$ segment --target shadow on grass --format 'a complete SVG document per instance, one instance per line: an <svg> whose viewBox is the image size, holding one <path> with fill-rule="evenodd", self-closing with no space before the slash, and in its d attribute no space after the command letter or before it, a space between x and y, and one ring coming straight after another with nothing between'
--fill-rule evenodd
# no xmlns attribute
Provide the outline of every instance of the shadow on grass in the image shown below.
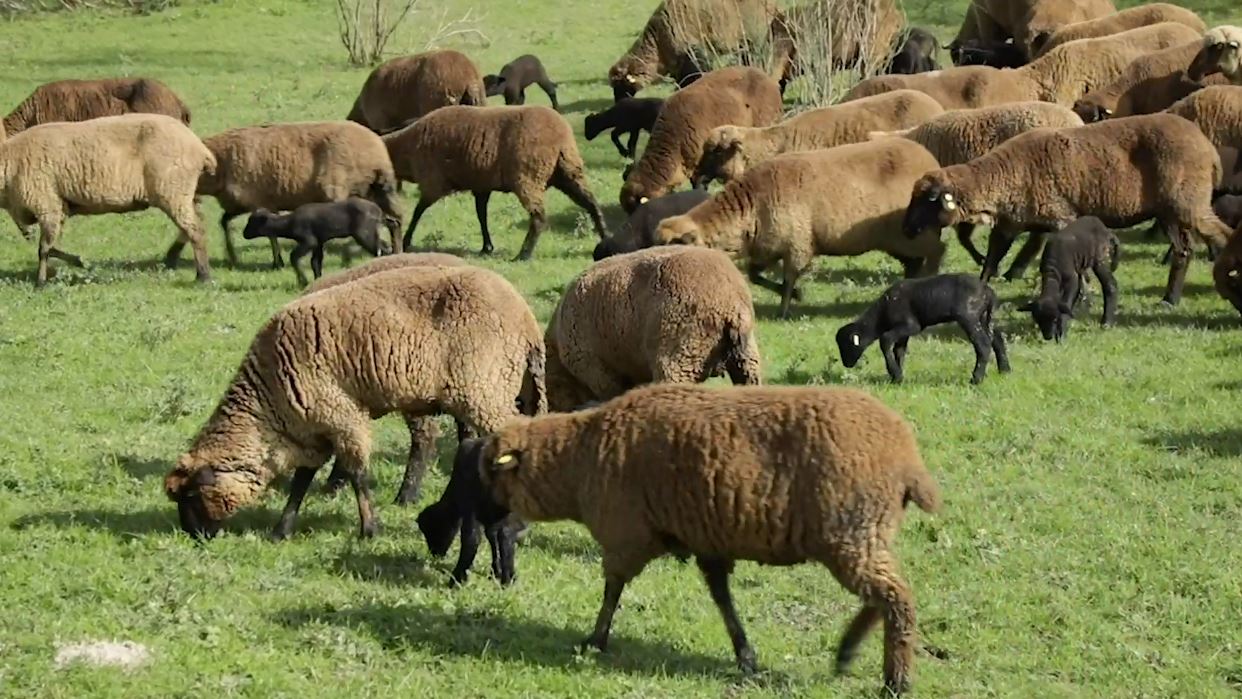
<svg viewBox="0 0 1242 699"><path fill-rule="evenodd" d="M381 583L388 585L406 587L410 586L429 587L444 585L449 578L448 572L429 568L424 560L404 555L354 552L341 554L333 563L334 570L359 580Z"/></svg>
<svg viewBox="0 0 1242 699"><path fill-rule="evenodd" d="M169 471L173 465L168 459L150 458L130 454L116 455L117 462L121 469L134 478L141 480L156 478L163 478Z"/></svg>
<svg viewBox="0 0 1242 699"><path fill-rule="evenodd" d="M790 308L790 316L787 322L795 322L801 318L820 319L824 318L837 319L843 324L852 320L870 305L866 302L851 302L839 301L823 304L808 302L799 303L795 301ZM780 316L780 302L756 302L754 306L756 317L763 320L782 322ZM776 296L772 292L762 289L753 289L755 296L765 295ZM833 338L826 338L830 343Z"/></svg>
<svg viewBox="0 0 1242 699"><path fill-rule="evenodd" d="M1116 327L1121 328L1172 327L1190 329L1198 329L1214 331L1233 330L1242 327L1237 316L1223 314L1210 316L1190 315L1176 309L1168 309L1163 312L1158 308L1150 315L1135 315L1127 313L1119 313L1116 320Z"/></svg>
<svg viewBox="0 0 1242 699"><path fill-rule="evenodd" d="M25 515L14 521L11 529L18 530L48 526L60 529L80 526L122 537L131 537L180 531L175 504L169 502L167 507L133 511L118 511L98 509L62 510ZM259 509L246 511L227 521L222 531L232 533L253 532L265 535L276 523L278 513ZM322 513L307 513L305 507L296 524L294 537L320 530L338 530L345 527L356 527L356 522L347 520L338 514Z"/></svg>
<svg viewBox="0 0 1242 699"><path fill-rule="evenodd" d="M453 613L409 605L362 604L354 608L340 609L325 605L314 605L282 611L275 615L276 622L294 628L310 624L326 624L367 631L382 645L391 650L414 647L434 654L475 658L485 656L509 662L571 671L590 666L636 675L668 674L691 677L713 676L723 678L731 676L749 684L760 682L787 683L789 678L777 671L768 671L756 678L741 679L724 650L717 656L689 653L670 644L630 638L613 632L608 651L585 663L573 651L589 630L590 619L582 619L582 628L561 628L532 619L468 609Z"/></svg>
<svg viewBox="0 0 1242 699"><path fill-rule="evenodd" d="M613 105L614 101L610 98L587 98L560 104L560 113L567 114L585 112L599 112L607 109Z"/></svg>
<svg viewBox="0 0 1242 699"><path fill-rule="evenodd" d="M1214 431L1195 430L1179 432L1167 432L1143 439L1144 444L1164 450L1175 452L1194 450L1201 451L1211 456L1230 458L1235 457L1242 457L1242 428L1231 428Z"/></svg>

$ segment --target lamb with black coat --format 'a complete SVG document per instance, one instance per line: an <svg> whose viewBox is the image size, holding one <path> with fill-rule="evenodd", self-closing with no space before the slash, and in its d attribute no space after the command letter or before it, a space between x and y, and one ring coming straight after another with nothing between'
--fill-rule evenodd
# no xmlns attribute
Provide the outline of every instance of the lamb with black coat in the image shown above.
<svg viewBox="0 0 1242 699"><path fill-rule="evenodd" d="M557 84L550 79L540 60L534 55L526 54L505 65L498 74L490 74L482 77L487 97L503 95L506 105L525 105L525 89L532 84L537 84L548 95L553 109L559 111L557 96Z"/></svg>
<svg viewBox="0 0 1242 699"><path fill-rule="evenodd" d="M1231 194L1224 194L1215 198L1212 205L1213 209L1217 216L1229 226L1235 229L1242 225L1242 196Z"/></svg>
<svg viewBox="0 0 1242 699"><path fill-rule="evenodd" d="M651 247L653 243L653 233L664 219L685 214L691 209L710 198L709 192L704 189L692 189L674 192L660 197L642 202L630 216L623 228L614 236L600 241L593 251L593 260L598 261L614 255L627 253Z"/></svg>
<svg viewBox="0 0 1242 699"><path fill-rule="evenodd" d="M1027 57L1020 47L1016 46L1012 38L1004 41L984 39L967 39L960 42L956 41L948 46L951 58L955 66L988 66L998 68L1020 68L1028 63Z"/></svg>
<svg viewBox="0 0 1242 699"><path fill-rule="evenodd" d="M939 40L928 30L918 27L913 27L905 30L899 40L897 49L890 61L886 74L914 74L939 70L936 56L940 48Z"/></svg>
<svg viewBox="0 0 1242 699"><path fill-rule="evenodd" d="M391 254L391 247L379 237L378 228L382 224L395 236L399 234L399 222L385 215L379 206L366 199L351 197L338 202L304 204L288 214L278 214L261 208L251 214L242 236L248 240L264 237L294 240L296 245L290 256L299 284L305 286L308 281L298 263L309 251L314 278L319 279L322 275L324 244L333 239L352 238L365 250L375 256Z"/></svg>
<svg viewBox="0 0 1242 699"><path fill-rule="evenodd" d="M620 100L603 112L588 115L585 120L585 137L590 142L602 132L611 129L611 139L622 157L635 158L637 142L641 131L651 132L664 103L664 98L644 98L628 97ZM628 147L622 145L620 137L628 133Z"/></svg>
<svg viewBox="0 0 1242 699"><path fill-rule="evenodd" d="M1083 296L1084 277L1089 270L1095 275L1101 286L1104 303L1101 325L1106 327L1114 323L1117 303L1117 284L1113 274L1119 262L1119 243L1115 235L1097 217L1083 217L1048 238L1040 263L1041 283L1041 295L1018 310L1031 313L1045 340L1062 341L1067 335L1074 308Z"/></svg>
<svg viewBox="0 0 1242 699"><path fill-rule="evenodd" d="M983 380L991 352L995 352L998 369L1003 373L1010 370L1005 341L1000 330L993 327L993 317L998 303L995 291L972 274L947 274L902 281L892 286L856 320L840 328L835 338L844 366L853 368L869 345L879 339L889 375L893 382L900 383L903 378L903 366L909 338L934 325L955 322L962 328L974 346L976 357L971 383L978 384Z"/></svg>

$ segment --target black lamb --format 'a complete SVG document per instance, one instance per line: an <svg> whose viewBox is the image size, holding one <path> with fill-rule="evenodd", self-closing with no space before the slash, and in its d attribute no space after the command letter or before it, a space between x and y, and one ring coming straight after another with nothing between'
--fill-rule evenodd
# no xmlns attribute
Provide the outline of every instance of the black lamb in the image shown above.
<svg viewBox="0 0 1242 699"><path fill-rule="evenodd" d="M665 101L661 98L642 98L628 97L617 101L613 106L602 112L588 115L585 120L585 137L590 142L604 130L612 129L611 138L618 151L623 157L632 158L636 157L636 147L640 132L644 130L650 133ZM620 136L629 133L628 148L622 145Z"/></svg>
<svg viewBox="0 0 1242 699"><path fill-rule="evenodd" d="M1217 216L1231 228L1236 230L1242 223L1242 196L1230 194L1226 194L1215 197L1212 204L1213 209Z"/></svg>
<svg viewBox="0 0 1242 699"><path fill-rule="evenodd" d="M498 74L485 75L483 79L487 97L503 95L506 105L523 105L525 101L525 89L532 84L537 84L548 95L553 109L559 111L556 89L558 85L550 79L542 63L536 56L528 54L519 57L502 68Z"/></svg>
<svg viewBox="0 0 1242 699"><path fill-rule="evenodd" d="M891 59L887 70L887 74L914 74L939 70L936 57L940 49L939 41L932 33L922 28L914 27L906 30L900 38L897 50Z"/></svg>
<svg viewBox="0 0 1242 699"><path fill-rule="evenodd" d="M1082 217L1057 233L1048 236L1040 265L1041 292L1039 297L1018 309L1031 313L1045 340L1055 339L1060 343L1067 335L1074 308L1083 296L1083 285L1088 271L1093 272L1101 285L1104 307L1101 325L1107 327L1115 321L1118 287L1113 274L1119 262L1119 242L1115 235L1097 217Z"/></svg>
<svg viewBox="0 0 1242 699"><path fill-rule="evenodd" d="M398 222L385 216L379 206L369 200L353 197L338 202L306 204L287 214L277 214L261 208L251 214L243 233L245 240L263 237L295 240L296 246L289 257L300 285L306 286L307 278L298 263L310 251L313 274L316 279L321 277L325 242L333 239L352 238L369 253L376 256L391 253L391 247L379 236L379 225L384 225L394 237L399 235Z"/></svg>
<svg viewBox="0 0 1242 699"><path fill-rule="evenodd" d="M948 47L952 61L957 66L965 66L978 65L999 68L1020 68L1028 63L1026 55L1012 38L1004 41L981 39L969 39L964 41L951 43Z"/></svg>
<svg viewBox="0 0 1242 699"><path fill-rule="evenodd" d="M993 318L997 303L997 296L990 287L972 274L947 274L924 278L901 281L891 287L856 320L842 327L835 336L843 364L847 367L854 367L869 345L879 340L890 378L895 383L901 383L908 340L928 327L956 321L974 345L976 357L971 383L978 384L983 380L991 352L995 351L998 369L1003 373L1010 370L1005 342L1001 331L993 326Z"/></svg>
<svg viewBox="0 0 1242 699"><path fill-rule="evenodd" d="M617 235L599 242L593 252L593 260L598 261L610 256L632 252L652 246L652 237L655 230L663 219L684 214L711 196L706 190L692 189L672 193L641 203L629 217L626 223Z"/></svg>

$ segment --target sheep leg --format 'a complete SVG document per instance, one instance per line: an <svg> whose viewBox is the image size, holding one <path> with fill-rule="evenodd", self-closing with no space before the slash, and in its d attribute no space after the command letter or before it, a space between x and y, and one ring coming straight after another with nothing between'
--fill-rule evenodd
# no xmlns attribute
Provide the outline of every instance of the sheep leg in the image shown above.
<svg viewBox="0 0 1242 699"><path fill-rule="evenodd" d="M899 358L895 351L897 344L902 343L920 332L921 328L904 325L893 328L886 332L881 334L879 338L882 353L885 359L887 371L893 383L901 383L903 379L905 350L903 350Z"/></svg>
<svg viewBox="0 0 1242 699"><path fill-rule="evenodd" d="M231 232L229 227L229 223L240 214L233 212L225 211L222 215L219 223L223 233L226 251L226 257L229 267L236 267L238 263L238 258ZM182 249L178 247L175 257L179 257ZM169 255L172 256L171 249Z"/></svg>
<svg viewBox="0 0 1242 699"><path fill-rule="evenodd" d="M991 334L992 338L992 348L996 357L997 367L1000 372L1004 373L1008 373L1011 369L1008 357L1006 344L1002 331L996 328L992 328Z"/></svg>
<svg viewBox="0 0 1242 699"><path fill-rule="evenodd" d="M549 183L552 187L563 193L577 205L586 211L590 217L598 237L602 240L608 238L608 233L601 209L588 187L580 171L576 174L565 171L559 163Z"/></svg>
<svg viewBox="0 0 1242 699"><path fill-rule="evenodd" d="M269 237L269 244L272 255L271 270L278 270L284 267L284 262L277 237Z"/></svg>
<svg viewBox="0 0 1242 699"><path fill-rule="evenodd" d="M323 243L316 241L311 253L311 265L313 274L315 279L321 279L324 254Z"/></svg>
<svg viewBox="0 0 1242 699"><path fill-rule="evenodd" d="M319 491L325 495L334 495L347 484L348 478L339 461L340 460L334 460L332 468L327 479Z"/></svg>
<svg viewBox="0 0 1242 699"><path fill-rule="evenodd" d="M873 629L882 617L882 609L869 605L864 605L847 627L845 632L840 640L836 656L836 665L835 669L838 674L846 673L856 657L859 645Z"/></svg>
<svg viewBox="0 0 1242 699"><path fill-rule="evenodd" d="M1005 281L1014 281L1022 278L1030 264L1041 251L1047 234L1043 232L1031 232L1015 258L1009 269L1004 275Z"/></svg>
<svg viewBox="0 0 1242 699"><path fill-rule="evenodd" d="M629 132L628 145L628 157L632 159L636 158L637 153L636 152L637 145L642 129L636 128Z"/></svg>
<svg viewBox="0 0 1242 699"><path fill-rule="evenodd" d="M290 255L290 261L298 281L299 285L304 287L309 283L301 267L300 262L303 257L309 252L316 243L312 240L308 240L304 239L299 241Z"/></svg>
<svg viewBox="0 0 1242 699"><path fill-rule="evenodd" d="M594 648L602 652L606 650L611 627L614 615L627 580L623 577L612 575L606 575L605 586L602 604L598 614L593 631L580 645L580 649Z"/></svg>
<svg viewBox="0 0 1242 699"><path fill-rule="evenodd" d="M435 200L421 196L419 201L412 215L401 244L404 250L410 250L412 246L414 232L418 223L425 211L435 203Z"/></svg>
<svg viewBox="0 0 1242 699"><path fill-rule="evenodd" d="M291 534L305 496L314 478L317 469L307 468L296 468L291 482L289 498L278 522L270 534L270 538L274 541L280 541L288 538Z"/></svg>
<svg viewBox="0 0 1242 699"><path fill-rule="evenodd" d="M614 128L611 133L611 140L615 145L620 155L627 158L633 158L633 145L637 139L637 132L630 132L630 140L631 146L628 152L621 142L621 133L620 129Z"/></svg>
<svg viewBox="0 0 1242 699"><path fill-rule="evenodd" d="M1187 236L1179 229L1177 235L1173 236L1173 252L1166 291L1163 301L1166 305L1175 306L1179 303L1182 295L1186 276L1192 254Z"/></svg>
<svg viewBox="0 0 1242 699"><path fill-rule="evenodd" d="M923 258L911 257L907 257L895 254L889 255L899 261L903 268L903 278L910 279L918 277L924 264Z"/></svg>
<svg viewBox="0 0 1242 699"><path fill-rule="evenodd" d="M494 578L503 586L510 585L515 578L514 559L515 533L505 525L505 519L504 518L484 527L484 533L488 542L492 559L491 568Z"/></svg>
<svg viewBox="0 0 1242 699"><path fill-rule="evenodd" d="M549 98L553 109L559 112L559 106L557 98L557 88L556 84L545 78L537 83Z"/></svg>
<svg viewBox="0 0 1242 699"><path fill-rule="evenodd" d="M977 385L983 380L986 374L986 368L991 356L993 340L978 318L960 317L956 320L975 348L976 360L971 380L972 385Z"/></svg>
<svg viewBox="0 0 1242 699"><path fill-rule="evenodd" d="M884 669L885 689L894 694L900 694L908 689L916 636L916 618L913 599L909 586L899 575L891 553L882 550L865 559L828 560L829 567L844 587L862 598L864 606L850 625L838 649L838 669L854 657L858 645L876 621L872 617L878 615L884 620Z"/></svg>
<svg viewBox="0 0 1242 699"><path fill-rule="evenodd" d="M66 252L56 247L52 247L49 251L49 256L52 258L61 260L73 266L81 268L86 267L80 257Z"/></svg>
<svg viewBox="0 0 1242 699"><path fill-rule="evenodd" d="M477 555L479 543L478 521L473 507L469 507L463 512L459 532L460 542L458 560L451 574L450 585L452 587L463 585L468 581L470 569Z"/></svg>
<svg viewBox="0 0 1242 699"><path fill-rule="evenodd" d="M491 191L474 192L476 215L478 219L482 234L483 244L479 255L490 255L494 250L493 242L488 227L488 207Z"/></svg>
<svg viewBox="0 0 1242 699"><path fill-rule="evenodd" d="M909 338L902 338L894 343L893 351L895 362L904 369L904 363L908 348L908 342Z"/></svg>
<svg viewBox="0 0 1242 699"><path fill-rule="evenodd" d="M956 235L959 243L977 265L984 266L985 259L984 255L980 252L974 243L972 237L975 225L967 223L962 223L955 226Z"/></svg>
<svg viewBox="0 0 1242 699"><path fill-rule="evenodd" d="M373 538L380 528L371 500L370 489L365 477L364 468L360 467L348 470L349 477L357 501L360 523L360 531L359 536L364 539Z"/></svg>
<svg viewBox="0 0 1242 699"><path fill-rule="evenodd" d="M417 502L420 496L421 484L429 464L436 454L436 440L439 432L433 419L413 416L406 416L406 423L411 440L405 473L395 501L396 505L405 505Z"/></svg>
<svg viewBox="0 0 1242 699"><path fill-rule="evenodd" d="M46 284L48 277L48 261L51 251L55 246L55 242L60 233L62 222L59 216L53 216L40 217L39 222L41 230L38 251L38 264L35 284L35 288L41 288Z"/></svg>
<svg viewBox="0 0 1242 699"><path fill-rule="evenodd" d="M176 204L160 206L179 229L179 235L178 240L188 240L193 250L196 273L196 280L201 283L210 282L210 265L200 213L191 197Z"/></svg>
<svg viewBox="0 0 1242 699"><path fill-rule="evenodd" d="M766 269L765 265L756 262L752 262L748 265L747 272L749 281L758 286L778 294L783 293L783 285L779 283L772 281L762 276L762 272ZM793 300L800 303L803 299L801 290L795 288L793 298Z"/></svg>
<svg viewBox="0 0 1242 699"><path fill-rule="evenodd" d="M722 616L733 646L737 663L743 673L751 674L757 671L756 655L749 643L734 605L728 583L728 579L733 567L733 560L709 558L698 556L696 561L703 575L712 597Z"/></svg>
<svg viewBox="0 0 1242 699"><path fill-rule="evenodd" d="M525 261L530 259L541 233L547 226L546 216L541 201L537 203L532 201L525 207L529 213L530 219L527 235L524 240L518 255L514 259L514 261Z"/></svg>
<svg viewBox="0 0 1242 699"><path fill-rule="evenodd" d="M980 277L982 281L987 282L997 275L1000 263L1008 253L1020 232L1013 230L1011 226L1000 224L993 228L989 235L988 250Z"/></svg>
<svg viewBox="0 0 1242 699"><path fill-rule="evenodd" d="M782 297L780 309L780 316L782 320L787 320L789 316L790 307L795 295L797 294L796 283L802 267L796 265L792 260L786 259L783 264L783 276Z"/></svg>

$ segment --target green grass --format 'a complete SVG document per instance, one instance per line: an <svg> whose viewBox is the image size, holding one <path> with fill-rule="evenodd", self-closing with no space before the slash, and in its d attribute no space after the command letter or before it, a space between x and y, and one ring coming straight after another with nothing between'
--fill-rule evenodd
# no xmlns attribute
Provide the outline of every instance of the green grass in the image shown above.
<svg viewBox="0 0 1242 699"><path fill-rule="evenodd" d="M427 696L772 697L873 696L880 684L880 637L870 639L852 677L833 678L831 654L855 603L820 567L739 568L734 590L766 673L745 681L734 670L723 627L693 567L658 561L627 590L610 654L577 659L569 650L593 620L602 588L596 546L576 525L538 526L519 550L519 583L503 591L482 573L460 592L445 588L448 564L429 559L409 510L391 506L407 443L399 420L380 421L374 467L385 532L374 542L358 543L352 497L310 497L293 540L276 546L263 539L283 501L280 493L230 522L227 535L201 547L178 532L173 506L161 494L161 477L212 408L262 321L297 293L290 270L266 271L267 244L247 244L241 270L226 268L212 201L205 205L217 284L197 288L188 265L169 273L156 263L173 234L160 214L73 219L62 242L91 261L89 271L67 269L42 293L31 289L36 250L7 222L0 226L0 663L0 695L15 697ZM1197 259L1182 306L1161 310L1161 247L1126 233L1119 326L1105 331L1084 317L1062 347L1041 341L1014 307L1032 293L1034 281L998 284L1015 373L967 386L972 351L953 330L915 339L904 386L890 386L876 350L848 372L835 359L834 330L896 277L897 265L880 256L820 261L793 321L775 321L775 296L755 291L769 382L843 384L870 389L910 418L947 498L942 516L910 515L901 540L900 555L918 598L920 631L949 658L918 660L915 692L925 697L1229 697L1242 690L1242 549L1235 538L1242 515L1241 333L1236 315L1212 292L1207 264ZM344 66L328 1L223 0L141 18L63 14L0 25L8 68L0 77L0 105L15 105L36 83L59 78L143 73L164 79L191 103L198 134L261 121L342 117L366 73ZM469 50L486 70L528 50L541 55L556 80L571 124L610 100L602 76L656 3L517 1L480 4L491 44ZM529 265L504 262L519 246L526 220L511 196L492 199L498 258L479 262L513 279L545 320L564 284L587 265L594 241L567 199L551 194L551 227ZM57 643L128 638L153 648L154 663L133 673L80 667L56 671L52 662ZM468 196L440 204L425 217L420 239L448 250L476 250L479 236ZM605 137L582 146L593 186L615 224L622 163ZM949 38L963 1L913 13ZM1242 18L1231 2L1204 0L1214 20ZM973 268L954 242L946 270ZM427 490L438 495L445 479L437 472Z"/></svg>

